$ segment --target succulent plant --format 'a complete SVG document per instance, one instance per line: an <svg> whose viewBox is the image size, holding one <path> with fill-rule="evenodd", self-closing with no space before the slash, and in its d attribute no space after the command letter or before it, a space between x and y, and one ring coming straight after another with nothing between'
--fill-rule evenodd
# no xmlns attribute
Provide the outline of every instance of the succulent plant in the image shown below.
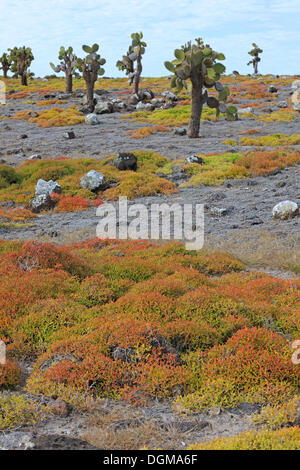
<svg viewBox="0 0 300 470"><path fill-rule="evenodd" d="M11 58L7 53L3 53L3 54L0 58L0 71L1 69L3 70L3 74L4 78L7 78L7 73L10 69L11 65Z"/></svg>
<svg viewBox="0 0 300 470"><path fill-rule="evenodd" d="M66 76L66 92L71 94L73 85L73 77L76 73L76 69L78 68L77 57L73 52L73 48L71 46L66 49L62 46L61 46L58 57L61 62L56 66L52 63L50 63L51 68L57 73L64 72Z"/></svg>
<svg viewBox="0 0 300 470"><path fill-rule="evenodd" d="M10 52L11 67L11 71L17 76L21 76L21 84L27 87L28 83L28 78L30 78L34 75L28 70L31 64L34 59L31 48L23 46L19 48L15 47L12 49L8 49Z"/></svg>
<svg viewBox="0 0 300 470"><path fill-rule="evenodd" d="M261 60L262 59L258 56L264 51L258 47L255 43L252 43L253 49L247 53L253 57L247 64L248 65L253 65L254 73L255 74L259 73L258 72L258 64Z"/></svg>
<svg viewBox="0 0 300 470"><path fill-rule="evenodd" d="M87 56L83 59L78 58L77 61L78 69L82 72L84 80L85 80L87 89L87 102L90 112L93 112L95 107L94 100L94 85L98 78L98 76L102 76L105 72L102 66L106 63L106 60L97 53L99 49L99 45L95 43L92 47L85 45L82 46L83 51L87 53Z"/></svg>
<svg viewBox="0 0 300 470"><path fill-rule="evenodd" d="M225 103L230 93L229 87L223 86L219 80L221 76L225 71L225 66L219 62L225 59L224 54L216 52L208 45L204 45L202 38L197 38L194 44L191 41L174 52L175 60L165 62L165 67L174 74L171 80L171 86L180 91L184 88L187 88L187 80L190 80L192 89L192 105L191 116L188 131L188 136L194 138L199 137L200 123L203 105L207 104L208 107L216 109L217 117L221 112L226 114L227 120L234 120L237 109L233 106L226 106ZM218 97L209 97L207 89L214 88L218 93Z"/></svg>
<svg viewBox="0 0 300 470"><path fill-rule="evenodd" d="M142 56L145 52L145 49L147 45L143 40L143 32L131 34L132 43L129 47L127 54L122 57L122 59L117 61L116 65L120 70L125 71L128 76L130 85L134 84L133 85L134 93L138 94L139 90L139 86L140 78L142 71ZM133 66L136 62L136 68Z"/></svg>

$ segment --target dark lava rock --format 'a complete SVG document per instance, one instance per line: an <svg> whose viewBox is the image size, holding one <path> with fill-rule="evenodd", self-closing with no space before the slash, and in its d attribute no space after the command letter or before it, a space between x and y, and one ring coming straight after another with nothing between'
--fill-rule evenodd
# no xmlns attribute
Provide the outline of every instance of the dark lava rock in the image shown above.
<svg viewBox="0 0 300 470"><path fill-rule="evenodd" d="M123 171L127 170L136 171L137 169L137 158L133 153L129 153L125 152L123 153L118 153L118 154L114 160L114 164L117 169Z"/></svg>

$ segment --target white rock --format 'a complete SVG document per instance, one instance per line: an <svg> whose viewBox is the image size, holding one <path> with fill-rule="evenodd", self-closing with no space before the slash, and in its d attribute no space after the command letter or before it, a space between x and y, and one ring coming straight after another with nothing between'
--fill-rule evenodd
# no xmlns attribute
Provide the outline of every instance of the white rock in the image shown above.
<svg viewBox="0 0 300 470"><path fill-rule="evenodd" d="M153 105L151 103L147 103L139 102L136 106L136 110L141 110L152 111L153 109Z"/></svg>
<svg viewBox="0 0 300 470"><path fill-rule="evenodd" d="M98 102L95 107L94 112L97 114L101 114L112 113L113 111L113 105L111 102L107 101L98 101Z"/></svg>
<svg viewBox="0 0 300 470"><path fill-rule="evenodd" d="M42 179L39 179L36 185L35 191L35 195L37 196L42 195L50 195L54 192L57 193L61 193L61 188L60 184L55 181L51 180L50 181L46 181Z"/></svg>
<svg viewBox="0 0 300 470"><path fill-rule="evenodd" d="M85 123L89 125L95 125L99 124L99 122L96 114L92 113L91 113L87 115L85 119Z"/></svg>
<svg viewBox="0 0 300 470"><path fill-rule="evenodd" d="M273 211L272 209L272 214L274 218L284 220L289 218L294 217L299 213L299 208L298 206L295 202L287 200L281 202L274 206Z"/></svg>
<svg viewBox="0 0 300 470"><path fill-rule="evenodd" d="M104 175L100 172L98 172L95 170L91 170L83 176L80 180L80 184L82 188L86 189L91 190L91 191L96 190L105 185L105 179Z"/></svg>
<svg viewBox="0 0 300 470"><path fill-rule="evenodd" d="M254 109L250 107L246 107L248 108L239 108L238 110L238 114L251 113L255 112L254 111Z"/></svg>

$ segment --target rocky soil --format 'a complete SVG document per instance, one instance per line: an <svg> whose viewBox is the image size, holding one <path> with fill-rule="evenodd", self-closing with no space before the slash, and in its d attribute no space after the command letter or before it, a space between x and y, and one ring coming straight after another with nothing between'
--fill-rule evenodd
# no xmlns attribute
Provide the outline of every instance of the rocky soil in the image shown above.
<svg viewBox="0 0 300 470"><path fill-rule="evenodd" d="M84 124L72 127L41 128L22 120L0 120L0 160L12 165L18 165L34 153L48 158L60 155L103 158L119 151L130 151L139 149L156 151L172 159L180 158L200 153L235 151L246 151L246 147L233 147L222 144L225 139L238 137L246 130L256 128L262 136L275 133L300 134L300 115L291 123L280 122L266 123L247 118L232 122L221 120L216 123L202 122L201 139L189 139L185 136L175 136L171 131L151 135L143 139L131 139L125 132L147 125L123 119L122 113L99 115L100 125L92 126ZM283 221L272 219L272 208L279 202L288 199L300 204L300 166L275 172L267 178L261 177L242 180L231 180L218 187L182 188L172 196L156 196L138 199L129 203L143 203L149 208L152 203L178 203L205 204L205 242L209 248L225 248L242 257L247 245L252 254L260 249L261 237L266 236L266 245L270 244L270 240L276 240L276 250L282 254L300 251L300 217ZM147 420L153 422L161 431L162 439L168 447L168 436L176 436L176 448L184 448L190 443L210 439L217 436L228 436L244 431L251 426L249 417L258 409L246 404L238 409L224 411L216 409L207 414L199 414L183 418L178 416L168 403L154 402L139 410L138 422L133 420L129 405L105 401L101 405L102 413L108 414L121 409L124 417L128 414L127 422L123 418L114 422L115 429L140 426ZM0 449L82 449L97 448L85 441L85 436L89 429L89 415L73 411L66 417L56 416L35 427L18 429L0 435ZM49 212L38 216L30 225L20 229L0 228L0 239L29 239L46 240L56 243L63 243L95 237L98 220L95 208L84 211L57 213ZM24 105L21 100L11 100L8 106L0 106L0 115L12 116L15 112L26 109L34 109L31 104ZM278 275L282 275L273 259L272 249L265 256L263 265L267 271ZM289 87L280 87L277 102L270 102L270 110L278 110L277 103L288 98L290 93ZM183 174L173 174L171 179L179 185L183 180ZM72 130L75 134L75 139L67 140L63 137L64 132ZM71 103L80 104L81 99L75 95ZM108 429L98 425L98 433L105 433ZM291 273L284 273L283 277L290 277ZM119 96L114 89L113 96ZM70 106L62 101L62 106Z"/></svg>

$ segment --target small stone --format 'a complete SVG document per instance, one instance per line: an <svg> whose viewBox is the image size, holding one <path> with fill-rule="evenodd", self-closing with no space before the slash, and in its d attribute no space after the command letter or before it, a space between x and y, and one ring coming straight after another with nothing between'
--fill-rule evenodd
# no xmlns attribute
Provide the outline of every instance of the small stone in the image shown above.
<svg viewBox="0 0 300 470"><path fill-rule="evenodd" d="M279 101L277 104L278 107L281 108L287 108L287 106L288 106L286 101Z"/></svg>
<svg viewBox="0 0 300 470"><path fill-rule="evenodd" d="M99 122L96 114L92 113L91 113L87 115L85 119L85 123L89 125L95 125L99 124Z"/></svg>
<svg viewBox="0 0 300 470"><path fill-rule="evenodd" d="M74 131L67 131L69 132L65 132L63 135L64 138L67 139L73 139L75 138L75 134Z"/></svg>
<svg viewBox="0 0 300 470"><path fill-rule="evenodd" d="M28 135L27 134L23 134L19 137L22 139L24 139L28 138Z"/></svg>
<svg viewBox="0 0 300 470"><path fill-rule="evenodd" d="M173 130L174 135L178 135L182 136L186 135L187 132L185 128L179 127L175 127Z"/></svg>
<svg viewBox="0 0 300 470"><path fill-rule="evenodd" d="M28 157L28 160L41 160L42 157L40 155L36 154L33 154L35 155L30 155L32 156Z"/></svg>
<svg viewBox="0 0 300 470"><path fill-rule="evenodd" d="M255 110L251 107L247 107L245 108L239 108L238 110L238 114L240 114L253 113L254 111Z"/></svg>
<svg viewBox="0 0 300 470"><path fill-rule="evenodd" d="M217 416L221 414L221 408L217 406L213 407L212 406L209 410L209 416L214 417L212 416Z"/></svg>
<svg viewBox="0 0 300 470"><path fill-rule="evenodd" d="M185 162L188 163L194 163L202 165L205 163L203 159L200 157L196 155L194 155L186 157Z"/></svg>
<svg viewBox="0 0 300 470"><path fill-rule="evenodd" d="M124 171L127 170L136 171L137 169L137 159L136 157L133 153L121 152L120 151L114 160L114 164L118 170Z"/></svg>
<svg viewBox="0 0 300 470"><path fill-rule="evenodd" d="M163 96L168 100L174 101L178 101L178 98L174 93L170 92L165 92L167 93L162 93L162 97Z"/></svg>
<svg viewBox="0 0 300 470"><path fill-rule="evenodd" d="M51 410L53 414L62 417L67 417L70 411L70 409L66 402L64 400L57 398L59 399L53 400L51 400L48 405Z"/></svg>
<svg viewBox="0 0 300 470"><path fill-rule="evenodd" d="M214 216L220 217L224 216L228 214L228 212L227 208L223 208L213 207L210 209L210 213Z"/></svg>
<svg viewBox="0 0 300 470"><path fill-rule="evenodd" d="M139 102L136 106L136 110L140 111L143 110L147 111L151 111L155 108L154 107L151 103L147 103Z"/></svg>
<svg viewBox="0 0 300 470"><path fill-rule="evenodd" d="M273 208L272 213L273 217L277 219L284 220L294 217L299 214L299 208L298 206L295 202L287 200L279 203Z"/></svg>
<svg viewBox="0 0 300 470"><path fill-rule="evenodd" d="M83 189L87 189L93 191L100 189L105 187L105 178L103 174L102 173L95 170L91 170L83 176L80 180L80 185Z"/></svg>

